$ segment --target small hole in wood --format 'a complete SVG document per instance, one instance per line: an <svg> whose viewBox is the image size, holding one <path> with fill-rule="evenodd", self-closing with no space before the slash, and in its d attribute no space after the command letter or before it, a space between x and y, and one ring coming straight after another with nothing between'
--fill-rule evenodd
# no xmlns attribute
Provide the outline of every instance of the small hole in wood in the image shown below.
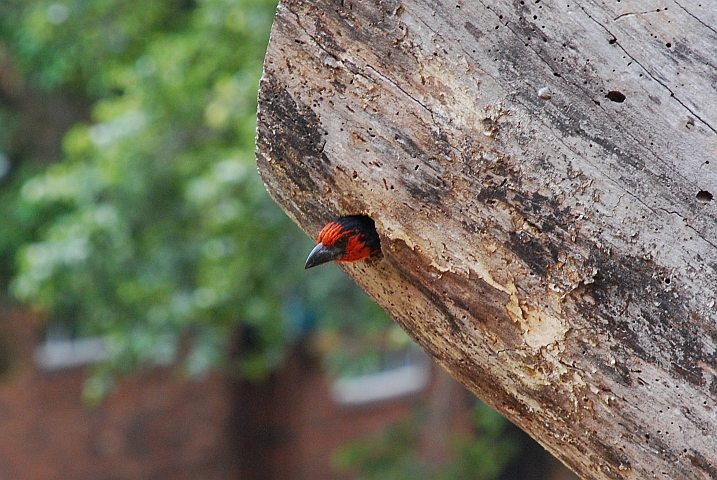
<svg viewBox="0 0 717 480"><path fill-rule="evenodd" d="M612 101L617 103L621 103L625 101L626 97L624 94L618 91L610 91L606 94L606 98L607 98Z"/></svg>
<svg viewBox="0 0 717 480"><path fill-rule="evenodd" d="M710 202L713 198L713 194L705 190L700 190L697 194L696 196L697 200L705 203Z"/></svg>

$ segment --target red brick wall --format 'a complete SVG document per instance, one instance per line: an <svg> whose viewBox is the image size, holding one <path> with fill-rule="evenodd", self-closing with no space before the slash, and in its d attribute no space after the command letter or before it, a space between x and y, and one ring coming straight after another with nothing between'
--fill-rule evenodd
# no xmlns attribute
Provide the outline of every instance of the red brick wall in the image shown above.
<svg viewBox="0 0 717 480"><path fill-rule="evenodd" d="M417 395L356 407L341 406L331 399L326 378L315 358L301 352L295 353L283 368L264 383L237 382L216 374L200 382L186 381L167 368L160 368L121 380L115 390L99 407L91 408L80 401L84 372L77 368L45 372L34 367L32 356L40 325L33 316L25 314L3 315L0 310L0 345L14 362L0 381L0 480L151 480L230 480L345 480L353 477L332 471L331 458L336 448L352 439L375 432L385 425L403 417L418 399L432 411L424 437L425 455L440 459L452 427L468 425L465 416L472 398L456 383L433 367L432 380L425 391Z"/></svg>
<svg viewBox="0 0 717 480"><path fill-rule="evenodd" d="M186 381L166 368L146 372L120 382L112 395L99 407L93 408L83 404L80 399L85 372L77 368L46 372L36 369L31 359L38 323L31 315L0 315L4 342L15 360L0 382L0 479L25 480L97 480L188 479L226 480L237 478L236 443L231 420L233 383L217 374L199 382Z"/></svg>
<svg viewBox="0 0 717 480"><path fill-rule="evenodd" d="M0 386L0 478L21 480L122 479L233 479L237 476L228 421L231 411L228 383L218 376L196 383L179 380L167 369L157 370L120 383L116 391L100 407L90 408L79 401L84 376L77 368L49 374L23 369Z"/></svg>

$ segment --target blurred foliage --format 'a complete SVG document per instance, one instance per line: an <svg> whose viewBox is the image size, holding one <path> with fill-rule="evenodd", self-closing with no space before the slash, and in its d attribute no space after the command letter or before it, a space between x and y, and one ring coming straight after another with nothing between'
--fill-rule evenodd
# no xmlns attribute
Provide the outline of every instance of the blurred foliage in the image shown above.
<svg viewBox="0 0 717 480"><path fill-rule="evenodd" d="M470 412L474 431L472 435L454 435L448 458L440 465L430 463L424 459L420 453L421 428L425 428L426 413L419 408L415 409L412 415L384 429L377 434L356 441L337 450L334 457L335 468L340 471L357 473L360 480L493 480L498 478L510 461L518 458L520 441L505 434L508 422L495 411L480 401Z"/></svg>
<svg viewBox="0 0 717 480"><path fill-rule="evenodd" d="M325 267L305 275L302 265L311 243L269 199L255 170L254 153L256 99L262 62L276 1L272 0L158 0L153 2L114 0L56 2L13 0L0 4L0 45L25 84L48 93L69 92L93 102L91 118L76 124L63 136L63 160L47 167L21 159L22 151L14 154L12 176L2 184L0 213L6 220L0 227L0 256L5 260L16 259L10 288L14 295L55 321L70 323L79 335L105 335L112 355L88 382L87 396L98 399L111 385L112 375L149 363L170 363L180 360L188 373L197 376L226 361L227 343L239 326L248 347L237 363L242 375L259 379L282 361L287 345L319 321L329 331L373 328L379 336L389 323L384 313L359 293L335 267ZM0 146L3 151L13 151L9 136Z"/></svg>

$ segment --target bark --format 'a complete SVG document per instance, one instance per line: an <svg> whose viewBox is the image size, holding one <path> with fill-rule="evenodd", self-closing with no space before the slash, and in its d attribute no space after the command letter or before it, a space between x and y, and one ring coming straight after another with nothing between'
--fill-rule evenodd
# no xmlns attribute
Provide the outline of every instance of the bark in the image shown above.
<svg viewBox="0 0 717 480"><path fill-rule="evenodd" d="M717 201L711 201L717 190L717 13L710 3L687 0L596 2L549 1L285 0L278 7L260 90L257 154L259 169L271 195L312 238L325 222L338 215L365 214L373 217L382 240L382 258L343 267L420 345L464 385L534 437L583 478L717 478L717 317L715 310L717 275Z"/></svg>

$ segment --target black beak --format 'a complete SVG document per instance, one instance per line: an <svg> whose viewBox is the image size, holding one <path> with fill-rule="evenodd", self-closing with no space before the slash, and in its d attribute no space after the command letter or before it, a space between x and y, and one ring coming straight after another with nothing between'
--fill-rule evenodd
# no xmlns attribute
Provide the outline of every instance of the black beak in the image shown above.
<svg viewBox="0 0 717 480"><path fill-rule="evenodd" d="M341 258L342 254L341 250L336 248L327 248L321 242L313 248L308 257L305 264L305 269L307 269Z"/></svg>

